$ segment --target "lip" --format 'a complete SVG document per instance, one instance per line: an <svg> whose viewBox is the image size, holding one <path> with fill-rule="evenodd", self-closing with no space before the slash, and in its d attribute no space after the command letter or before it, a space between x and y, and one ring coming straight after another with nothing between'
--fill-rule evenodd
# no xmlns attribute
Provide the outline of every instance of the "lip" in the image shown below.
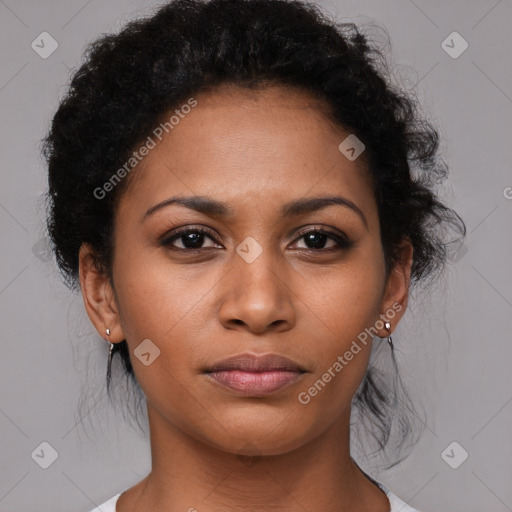
<svg viewBox="0 0 512 512"><path fill-rule="evenodd" d="M265 354L243 353L231 357L218 362L213 365L204 372L208 378L224 387L229 389L243 396L265 396L281 390L295 382L307 371L290 359L274 353Z"/></svg>
<svg viewBox="0 0 512 512"><path fill-rule="evenodd" d="M220 361L207 368L205 372L210 372L234 370L240 370L246 372L266 372L280 370L287 371L302 372L307 371L292 360L288 358L275 353L260 354L248 352L235 355Z"/></svg>

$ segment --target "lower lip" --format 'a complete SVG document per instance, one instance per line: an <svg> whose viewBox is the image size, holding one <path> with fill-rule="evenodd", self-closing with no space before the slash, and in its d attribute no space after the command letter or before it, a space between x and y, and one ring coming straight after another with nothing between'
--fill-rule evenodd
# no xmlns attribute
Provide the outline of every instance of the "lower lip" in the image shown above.
<svg viewBox="0 0 512 512"><path fill-rule="evenodd" d="M244 396L265 396L278 391L293 383L299 379L303 373L295 371L279 371L249 372L238 370L230 370L228 371L219 371L207 373L207 376L223 386L232 390L240 393Z"/></svg>

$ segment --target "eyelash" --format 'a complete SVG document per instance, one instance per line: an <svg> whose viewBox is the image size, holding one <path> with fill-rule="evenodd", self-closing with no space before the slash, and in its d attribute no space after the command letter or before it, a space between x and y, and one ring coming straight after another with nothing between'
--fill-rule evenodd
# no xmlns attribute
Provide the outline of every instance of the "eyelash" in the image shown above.
<svg viewBox="0 0 512 512"><path fill-rule="evenodd" d="M188 227L171 232L170 236L165 236L161 241L161 245L173 250L185 252L201 252L208 248L178 248L173 246L172 243L184 235L192 233L208 236L211 240L217 244L219 244L212 232L204 228L192 228ZM336 234L332 232L321 229L308 229L310 230L300 232L295 240L296 241L302 239L307 235L311 233L316 233L325 235L336 242L338 246L325 249L302 248L297 250L319 253L329 253L335 251L345 250L350 248L354 244L349 239L341 235Z"/></svg>

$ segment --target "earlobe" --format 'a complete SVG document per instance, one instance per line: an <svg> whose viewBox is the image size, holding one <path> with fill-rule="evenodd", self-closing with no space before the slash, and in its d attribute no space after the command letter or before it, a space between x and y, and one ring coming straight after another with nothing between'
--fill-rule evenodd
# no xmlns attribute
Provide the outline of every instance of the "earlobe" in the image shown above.
<svg viewBox="0 0 512 512"><path fill-rule="evenodd" d="M79 278L81 291L87 313L91 321L102 338L106 339L106 328L110 329L110 341L121 340L125 338L120 325L119 314L111 284L108 277L105 272L100 269L96 263L95 253L90 244L83 243L79 252Z"/></svg>

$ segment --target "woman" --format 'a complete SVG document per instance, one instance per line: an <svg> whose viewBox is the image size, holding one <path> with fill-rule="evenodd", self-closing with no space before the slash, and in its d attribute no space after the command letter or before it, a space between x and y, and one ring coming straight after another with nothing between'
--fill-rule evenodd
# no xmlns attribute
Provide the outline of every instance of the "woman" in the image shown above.
<svg viewBox="0 0 512 512"><path fill-rule="evenodd" d="M439 228L449 224L464 233L463 221L437 199L432 184L445 176L446 169L437 156L438 133L418 116L413 100L386 81L377 64L380 54L354 25L333 23L311 3L281 0L177 0L164 5L151 17L129 23L119 34L103 36L91 46L55 116L44 146L49 168L49 228L59 266L71 285L79 283L89 318L101 336L109 342L107 388L113 354L119 352L126 372L146 395L153 469L142 481L95 509L104 511L283 511L364 512L415 511L381 483L371 478L356 463L350 451L351 428L360 429L365 421L350 423L356 408L365 413L383 450L389 440L391 415L400 415L385 384L370 366L371 347L382 343L394 358L393 332L406 310L410 286L432 278L444 265L445 247Z"/></svg>

